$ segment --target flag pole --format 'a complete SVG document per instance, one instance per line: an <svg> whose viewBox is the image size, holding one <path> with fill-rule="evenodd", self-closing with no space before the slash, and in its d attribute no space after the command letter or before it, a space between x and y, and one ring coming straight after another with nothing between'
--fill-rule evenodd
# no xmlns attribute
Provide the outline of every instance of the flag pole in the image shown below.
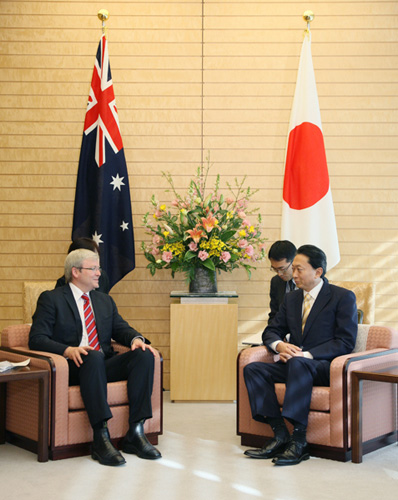
<svg viewBox="0 0 398 500"><path fill-rule="evenodd" d="M102 32L106 37L106 30L105 21L107 21L109 17L109 12L105 9L100 9L98 12L98 17L102 22Z"/></svg>
<svg viewBox="0 0 398 500"><path fill-rule="evenodd" d="M307 28L304 33L310 36L310 23L313 21L314 17L314 13L310 10L308 10L303 13L303 18L305 22L306 20L307 26Z"/></svg>

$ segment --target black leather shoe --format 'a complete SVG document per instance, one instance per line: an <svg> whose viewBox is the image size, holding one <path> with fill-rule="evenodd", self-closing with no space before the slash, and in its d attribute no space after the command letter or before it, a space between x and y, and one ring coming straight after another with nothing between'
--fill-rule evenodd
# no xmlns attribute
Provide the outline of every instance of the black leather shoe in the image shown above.
<svg viewBox="0 0 398 500"><path fill-rule="evenodd" d="M108 429L105 427L101 429L94 431L94 440L92 446L92 458L99 461L102 465L113 466L117 466L125 464L126 462L124 458L121 454L113 445L110 439Z"/></svg>
<svg viewBox="0 0 398 500"><path fill-rule="evenodd" d="M122 449L124 453L135 454L141 458L151 460L155 460L161 458L161 453L150 443L145 435L143 425L143 420L131 426L124 440Z"/></svg>
<svg viewBox="0 0 398 500"><path fill-rule="evenodd" d="M273 459L273 463L277 466L282 466L295 465L301 462L301 461L308 460L310 457L308 450L308 446L306 442L302 443L298 442L292 438L283 453L279 454Z"/></svg>
<svg viewBox="0 0 398 500"><path fill-rule="evenodd" d="M259 459L269 459L274 457L278 454L282 453L289 442L289 436L285 439L281 439L278 437L274 437L268 444L264 446L260 449L250 449L245 451L244 454L252 458Z"/></svg>

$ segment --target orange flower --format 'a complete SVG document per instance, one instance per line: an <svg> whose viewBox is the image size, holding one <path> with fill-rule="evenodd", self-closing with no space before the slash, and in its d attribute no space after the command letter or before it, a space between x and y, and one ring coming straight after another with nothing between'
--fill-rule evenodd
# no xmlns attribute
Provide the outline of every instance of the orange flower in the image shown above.
<svg viewBox="0 0 398 500"><path fill-rule="evenodd" d="M203 231L202 229L198 229L196 226L194 229L185 231L188 233L195 243L198 243L202 237L207 238L207 236Z"/></svg>
<svg viewBox="0 0 398 500"><path fill-rule="evenodd" d="M217 219L213 216L211 212L210 212L207 217L208 218L201 218L202 225L207 232L209 233L218 223Z"/></svg>

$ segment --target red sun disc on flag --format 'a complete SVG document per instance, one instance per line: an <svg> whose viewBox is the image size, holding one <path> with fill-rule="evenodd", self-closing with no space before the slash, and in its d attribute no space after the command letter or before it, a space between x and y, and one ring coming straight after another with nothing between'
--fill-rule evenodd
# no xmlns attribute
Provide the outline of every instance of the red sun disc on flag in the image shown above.
<svg viewBox="0 0 398 500"><path fill-rule="evenodd" d="M287 151L283 192L283 200L293 209L300 210L311 207L325 196L329 189L329 179L323 137L322 131L315 125L311 123L305 122L294 128L290 133Z"/></svg>

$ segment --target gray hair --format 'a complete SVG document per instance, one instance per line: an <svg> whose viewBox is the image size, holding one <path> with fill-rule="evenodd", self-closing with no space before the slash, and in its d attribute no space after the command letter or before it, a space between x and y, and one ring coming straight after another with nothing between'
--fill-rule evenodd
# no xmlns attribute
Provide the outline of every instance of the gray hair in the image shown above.
<svg viewBox="0 0 398 500"><path fill-rule="evenodd" d="M73 251L68 254L65 260L64 271L65 279L66 283L71 282L72 278L72 267L78 268L82 266L83 261L88 260L96 260L100 258L97 253L87 249L78 249Z"/></svg>

